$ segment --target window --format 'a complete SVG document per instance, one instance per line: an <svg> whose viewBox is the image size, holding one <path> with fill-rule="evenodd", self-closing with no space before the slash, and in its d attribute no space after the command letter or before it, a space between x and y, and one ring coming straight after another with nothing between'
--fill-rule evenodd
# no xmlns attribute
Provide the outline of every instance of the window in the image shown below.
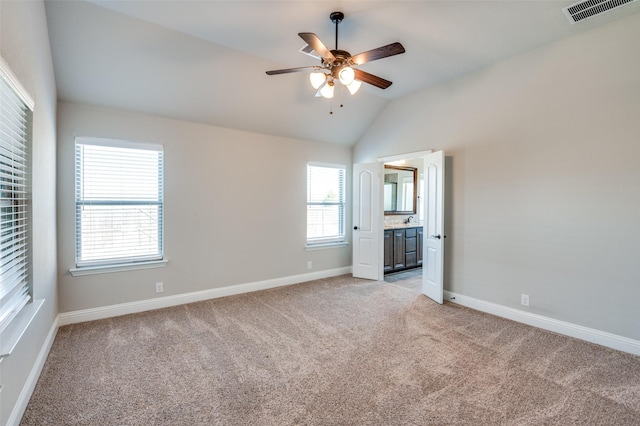
<svg viewBox="0 0 640 426"><path fill-rule="evenodd" d="M33 103L0 57L0 330L1 332L31 299L31 269L32 258L30 244L31 223L29 206L31 194L29 177L31 169L30 154L32 135L31 123L32 119Z"/></svg>
<svg viewBox="0 0 640 426"><path fill-rule="evenodd" d="M308 164L307 169L307 245L345 242L345 165Z"/></svg>
<svg viewBox="0 0 640 426"><path fill-rule="evenodd" d="M161 260L163 256L163 151L160 145L94 138L76 138L76 149L75 189L76 197L76 263L78 267L126 264Z"/></svg>
<svg viewBox="0 0 640 426"><path fill-rule="evenodd" d="M408 211L415 210L413 195L414 193L414 178L406 176L402 178L402 188L401 211Z"/></svg>

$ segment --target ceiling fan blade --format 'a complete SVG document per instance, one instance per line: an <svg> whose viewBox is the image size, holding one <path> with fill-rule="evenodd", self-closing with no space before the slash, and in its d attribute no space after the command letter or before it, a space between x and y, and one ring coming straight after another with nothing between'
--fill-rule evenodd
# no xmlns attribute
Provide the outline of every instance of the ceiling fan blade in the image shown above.
<svg viewBox="0 0 640 426"><path fill-rule="evenodd" d="M355 65L361 65L365 63L384 58L404 53L405 50L402 44L397 42L384 46L355 55L351 57L351 62Z"/></svg>
<svg viewBox="0 0 640 426"><path fill-rule="evenodd" d="M375 86L382 89L385 89L392 85L392 82L371 74L358 69L354 69L355 73L355 79Z"/></svg>
<svg viewBox="0 0 640 426"><path fill-rule="evenodd" d="M299 33L298 35L317 53L326 61L324 62L332 63L336 58L331 52L314 33Z"/></svg>
<svg viewBox="0 0 640 426"><path fill-rule="evenodd" d="M320 67L316 66L304 66L306 67L302 67L283 69L267 71L266 72L267 75L274 75L290 73L299 72L311 69L321 69Z"/></svg>

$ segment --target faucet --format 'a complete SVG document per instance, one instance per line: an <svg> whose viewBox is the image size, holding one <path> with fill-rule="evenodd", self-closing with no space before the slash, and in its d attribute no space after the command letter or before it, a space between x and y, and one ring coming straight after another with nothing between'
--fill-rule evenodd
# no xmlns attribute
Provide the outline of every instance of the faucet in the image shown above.
<svg viewBox="0 0 640 426"><path fill-rule="evenodd" d="M406 220L405 223L410 224L412 219L414 219L414 217L413 216L409 216Z"/></svg>

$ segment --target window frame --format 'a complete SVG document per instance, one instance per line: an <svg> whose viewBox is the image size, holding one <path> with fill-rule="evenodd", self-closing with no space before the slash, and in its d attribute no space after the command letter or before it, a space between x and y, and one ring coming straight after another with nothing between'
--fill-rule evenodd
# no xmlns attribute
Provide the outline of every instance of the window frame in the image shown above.
<svg viewBox="0 0 640 426"><path fill-rule="evenodd" d="M33 293L32 208L32 177L33 167L32 158L34 101L13 73L7 63L0 56L0 83L8 92L6 98L1 98L0 111L4 125L0 125L0 131L4 134L1 145L5 161L0 170L4 203L3 210L9 208L10 212L1 212L2 226L0 250L0 296L5 300L0 306L0 334L6 330L26 307L33 305ZM0 358L8 355L11 351L3 341ZM17 336L10 336L11 344L11 348L17 341ZM22 126L21 132L15 131Z"/></svg>
<svg viewBox="0 0 640 426"><path fill-rule="evenodd" d="M163 267L167 262L164 256L164 150L163 145L115 139L90 137L76 137L74 150L75 160L74 182L75 186L75 227L76 231L75 240L75 268L71 268L70 272L73 276L159 267ZM125 198L120 199L114 198L89 201L82 196L81 185L83 163L80 154L80 145L96 146L158 152L158 192L156 200L133 200ZM133 206L139 206L146 207L153 206L157 207L157 253L146 254L141 256L105 257L98 259L82 259L82 206L109 206L123 209Z"/></svg>
<svg viewBox="0 0 640 426"><path fill-rule="evenodd" d="M343 164L338 164L315 162L307 162L307 222L306 247L309 251L314 249L347 245L346 236L347 178L347 167ZM338 201L333 202L323 201L310 201L310 189L312 184L310 177L312 167L314 168L337 169L342 173L342 177L339 176ZM310 223L309 210L309 206L338 206L338 235L331 236L313 237L309 237L309 227Z"/></svg>

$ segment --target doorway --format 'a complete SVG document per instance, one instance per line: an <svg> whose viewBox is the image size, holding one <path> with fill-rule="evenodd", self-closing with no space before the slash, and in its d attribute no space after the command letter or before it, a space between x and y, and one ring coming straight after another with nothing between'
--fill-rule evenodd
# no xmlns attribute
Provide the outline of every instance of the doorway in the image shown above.
<svg viewBox="0 0 640 426"><path fill-rule="evenodd" d="M383 163L421 157L424 164L424 195L420 201L424 214L423 233L422 244L415 244L422 249L422 293L438 303L443 304L444 237L443 216L444 204L444 151L425 151L421 152L381 158L375 163L354 163L353 178L353 228L352 273L353 277L377 280L384 280L384 212L381 198L383 194L382 177Z"/></svg>
<svg viewBox="0 0 640 426"><path fill-rule="evenodd" d="M416 205L417 210L422 212L419 222L421 226L418 232L422 231L423 237L418 245L422 250L422 281L421 292L438 303L443 304L444 243L446 236L444 232L444 178L445 174L444 151L433 152L426 151L397 156L381 158L377 161L385 163L393 161L409 161L416 158L423 163L423 192Z"/></svg>
<svg viewBox="0 0 640 426"><path fill-rule="evenodd" d="M406 154L402 159L395 156L389 162L389 157L379 159L383 164L383 223L384 281L417 291L421 291L423 244L424 201L424 153Z"/></svg>

